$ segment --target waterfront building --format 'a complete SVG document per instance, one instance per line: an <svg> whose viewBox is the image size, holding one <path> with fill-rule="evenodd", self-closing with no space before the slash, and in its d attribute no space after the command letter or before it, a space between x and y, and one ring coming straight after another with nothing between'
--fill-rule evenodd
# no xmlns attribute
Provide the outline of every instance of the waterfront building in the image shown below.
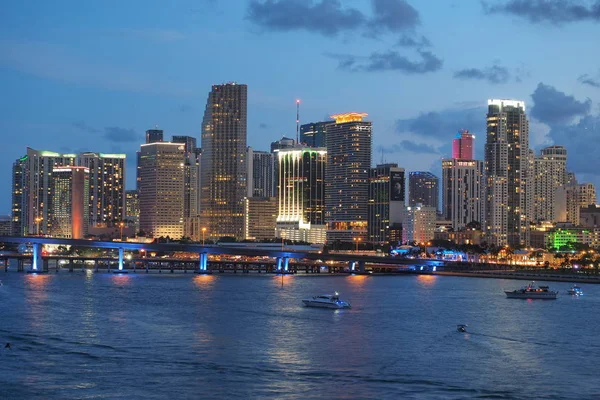
<svg viewBox="0 0 600 400"><path fill-rule="evenodd" d="M276 223L276 234L278 238L322 244L326 242L325 205L325 176L327 157L327 152L325 148L310 148L302 146L297 146L293 148L282 149L277 152L277 160L279 175L278 179L280 188L277 199L278 208Z"/></svg>
<svg viewBox="0 0 600 400"><path fill-rule="evenodd" d="M288 138L284 136L279 140L275 141L271 143L270 147L271 151L271 153L274 153L280 150L292 148L296 147L296 143L294 139Z"/></svg>
<svg viewBox="0 0 600 400"><path fill-rule="evenodd" d="M483 172L484 172L483 162L478 160L456 159L442 159L442 201L443 207L442 214L445 219L451 221L454 230L458 230L464 228L468 223L475 221L482 224L484 218L484 197L485 193L484 178Z"/></svg>
<svg viewBox="0 0 600 400"><path fill-rule="evenodd" d="M546 248L553 248L559 251L567 251L574 250L573 244L577 244L586 245L597 249L600 245L600 229L592 229L573 226L572 224L558 224L555 228L548 231L545 236L546 244Z"/></svg>
<svg viewBox="0 0 600 400"><path fill-rule="evenodd" d="M580 226L587 228L600 228L600 206L596 204L591 204L587 206L580 208Z"/></svg>
<svg viewBox="0 0 600 400"><path fill-rule="evenodd" d="M139 185L140 229L146 236L155 237L169 237L173 239L180 239L183 235L184 229L185 160L186 154L184 145L179 143L160 142L141 145L140 156L140 180Z"/></svg>
<svg viewBox="0 0 600 400"><path fill-rule="evenodd" d="M247 155L247 167L248 165L247 197L271 197L275 196L276 178L275 174L276 170L275 165L275 153L271 153L264 151L257 151L248 146Z"/></svg>
<svg viewBox="0 0 600 400"><path fill-rule="evenodd" d="M438 210L439 208L439 178L429 172L417 171L409 173L409 206L415 206L421 204L426 207L432 207Z"/></svg>
<svg viewBox="0 0 600 400"><path fill-rule="evenodd" d="M201 196L201 224L207 228L207 235L213 238L218 239L225 236L243 239L244 211L244 199L247 194L247 167L246 163L247 137L247 85L232 83L220 85L213 85L208 97L202 128L202 134L201 181L202 185Z"/></svg>
<svg viewBox="0 0 600 400"><path fill-rule="evenodd" d="M200 160L198 157L196 142L195 138L188 136L173 136L172 143L177 143L184 144L185 159L184 164L184 220L187 221L192 217L196 217L199 213L199 194L200 188L199 184L200 180Z"/></svg>
<svg viewBox="0 0 600 400"><path fill-rule="evenodd" d="M471 135L468 130L461 130L456 136L453 140L452 147L452 158L459 160L474 160L474 141L475 137L472 133Z"/></svg>
<svg viewBox="0 0 600 400"><path fill-rule="evenodd" d="M0 215L0 236L10 236L13 234L12 225L12 219L10 215Z"/></svg>
<svg viewBox="0 0 600 400"><path fill-rule="evenodd" d="M275 238L278 202L276 197L250 197L245 199L244 239L249 240L269 240Z"/></svg>
<svg viewBox="0 0 600 400"><path fill-rule="evenodd" d="M88 233L88 229L90 218L89 205L90 207L90 171L87 167L77 166L65 166L61 167L55 167L52 172L52 209L49 214L52 236L73 239L83 239Z"/></svg>
<svg viewBox="0 0 600 400"><path fill-rule="evenodd" d="M139 198L137 190L127 190L125 193L126 202L125 209L125 218L129 226L135 227L136 233L139 229Z"/></svg>
<svg viewBox="0 0 600 400"><path fill-rule="evenodd" d="M434 238L435 231L437 210L433 207L424 206L420 203L415 206L408 206L405 211L402 225L403 233L403 243L409 243L413 242L420 243L426 243Z"/></svg>
<svg viewBox="0 0 600 400"><path fill-rule="evenodd" d="M398 165L394 163L382 164L370 169L369 186L368 221L368 241L372 243L386 243L390 241L389 232L390 226L401 223L405 204L405 172L403 168L398 168Z"/></svg>
<svg viewBox="0 0 600 400"><path fill-rule="evenodd" d="M465 228L457 230L442 230L434 232L434 240L444 240L449 241L458 245L480 245L482 241L482 231L479 229L470 229Z"/></svg>
<svg viewBox="0 0 600 400"><path fill-rule="evenodd" d="M304 124L300 126L300 143L307 146L312 147L327 147L327 127L335 122L333 121L324 121L322 122L310 123Z"/></svg>
<svg viewBox="0 0 600 400"><path fill-rule="evenodd" d="M585 208L596 203L596 198L595 185L590 183L580 184L576 183L560 187L557 191L556 199L557 207L561 207L564 211L562 220L576 225L580 225L580 213L582 208Z"/></svg>
<svg viewBox="0 0 600 400"><path fill-rule="evenodd" d="M89 172L89 209L88 226L93 227L107 227L116 226L125 219L125 186L126 154L107 154L101 153L87 152L78 154L76 165L88 168Z"/></svg>
<svg viewBox="0 0 600 400"><path fill-rule="evenodd" d="M163 130L157 129L151 129L146 131L146 138L145 143L147 144L159 142L163 142L164 137L164 133Z"/></svg>
<svg viewBox="0 0 600 400"><path fill-rule="evenodd" d="M327 178L325 184L325 199L327 231L327 242L351 242L355 240L366 240L367 236L369 187L369 172L371 167L372 145L372 122L363 120L368 114L352 112L350 113L331 115L335 122L327 127Z"/></svg>
<svg viewBox="0 0 600 400"><path fill-rule="evenodd" d="M533 184L530 180L530 167L531 157L529 147L529 127L524 102L512 100L500 100L490 99L488 103L487 126L487 138L485 148L485 170L487 178L485 211L486 211L485 227L488 243L499 246L508 245L512 247L528 245L529 224L532 218L531 195L530 191L534 189Z"/></svg>
<svg viewBox="0 0 600 400"><path fill-rule="evenodd" d="M55 167L70 166L75 165L76 159L76 154L63 154L47 151L34 150L28 147L26 155L13 163L12 215L13 225L13 233L18 236L33 235L51 235L52 228L51 215L53 209L52 186L52 172Z"/></svg>
<svg viewBox="0 0 600 400"><path fill-rule="evenodd" d="M566 184L567 174L566 168L567 160L567 150L562 146L550 146L541 150L541 155L535 158L534 165L534 221L538 222L542 221L559 222L560 211L557 207L557 194L561 187Z"/></svg>

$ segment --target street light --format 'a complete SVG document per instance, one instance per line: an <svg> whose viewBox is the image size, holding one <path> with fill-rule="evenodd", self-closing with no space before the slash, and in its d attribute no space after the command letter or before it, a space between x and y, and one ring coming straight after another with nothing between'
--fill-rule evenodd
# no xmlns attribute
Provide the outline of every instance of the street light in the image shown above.
<svg viewBox="0 0 600 400"><path fill-rule="evenodd" d="M120 230L120 240L123 241L123 231L124 223L122 220L119 224Z"/></svg>
<svg viewBox="0 0 600 400"><path fill-rule="evenodd" d="M202 246L206 245L205 244L205 237L206 227L203 227L202 230Z"/></svg>
<svg viewBox="0 0 600 400"><path fill-rule="evenodd" d="M37 232L36 232L39 237L40 233L40 223L43 219L43 217L37 217L33 220L36 222L37 228Z"/></svg>
<svg viewBox="0 0 600 400"><path fill-rule="evenodd" d="M360 237L356 238L356 237L352 239L355 240L356 244L356 252L358 252L359 244L359 243L361 240L361 238Z"/></svg>

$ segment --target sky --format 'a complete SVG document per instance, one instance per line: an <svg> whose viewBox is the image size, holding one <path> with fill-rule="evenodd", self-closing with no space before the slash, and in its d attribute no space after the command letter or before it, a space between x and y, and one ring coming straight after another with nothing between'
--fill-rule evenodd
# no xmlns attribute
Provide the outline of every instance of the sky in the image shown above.
<svg viewBox="0 0 600 400"><path fill-rule="evenodd" d="M144 139L144 131L158 126L168 139L173 135L189 135L199 139L206 98L213 84L233 82L248 84L248 145L258 150L268 150L270 142L296 134L296 98L301 100L300 123L326 120L330 114L354 111L368 113L373 125L373 163L394 162L408 171L425 170L440 175L442 157L451 157L451 140L461 128L476 134L476 156L483 158L487 98L524 100L530 123L530 146L536 151L550 144L564 145L569 153L568 167L581 182L591 182L600 187L599 147L600 125L600 56L597 41L600 36L600 0L453 0L446 1L386 0L149 0L57 1L5 0L0 3L0 116L4 139L0 154L0 214L10 214L12 163L26 153L26 147L65 153L88 151L127 154L127 188L135 188L135 153Z"/></svg>

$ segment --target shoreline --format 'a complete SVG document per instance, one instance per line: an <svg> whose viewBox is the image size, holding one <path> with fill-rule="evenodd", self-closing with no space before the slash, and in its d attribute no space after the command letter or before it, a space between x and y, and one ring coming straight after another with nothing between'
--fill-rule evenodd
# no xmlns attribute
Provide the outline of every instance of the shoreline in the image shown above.
<svg viewBox="0 0 600 400"><path fill-rule="evenodd" d="M431 273L431 275L450 276L462 277L481 278L502 279L525 280L539 280L544 281L567 282L581 283L600 284L600 276L583 277L574 275L564 276L529 273L505 272L507 273L497 272L461 272L439 271Z"/></svg>

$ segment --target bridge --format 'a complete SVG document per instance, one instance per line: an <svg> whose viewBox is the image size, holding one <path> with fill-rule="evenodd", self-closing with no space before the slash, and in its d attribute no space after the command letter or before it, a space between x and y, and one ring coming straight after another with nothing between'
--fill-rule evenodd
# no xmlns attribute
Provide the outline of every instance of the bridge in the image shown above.
<svg viewBox="0 0 600 400"><path fill-rule="evenodd" d="M305 251L293 251L252 248L247 248L193 244L120 242L74 239L39 237L22 237L0 236L0 243L24 244L32 246L31 267L30 272L43 272L44 257L42 251L42 245L58 245L80 247L111 249L118 249L118 269L113 272L126 273L124 257L124 251L167 252L185 252L198 254L197 262L198 266L196 273L207 273L208 255L221 255L255 257L269 257L275 260L276 271L283 273L288 272L290 259L317 261L325 262L330 261L348 263L349 271L365 272L365 264L381 264L401 266L415 266L426 267L430 270L435 267L443 266L446 262L439 260L409 259L343 253L324 253ZM5 254L4 259L11 258Z"/></svg>

